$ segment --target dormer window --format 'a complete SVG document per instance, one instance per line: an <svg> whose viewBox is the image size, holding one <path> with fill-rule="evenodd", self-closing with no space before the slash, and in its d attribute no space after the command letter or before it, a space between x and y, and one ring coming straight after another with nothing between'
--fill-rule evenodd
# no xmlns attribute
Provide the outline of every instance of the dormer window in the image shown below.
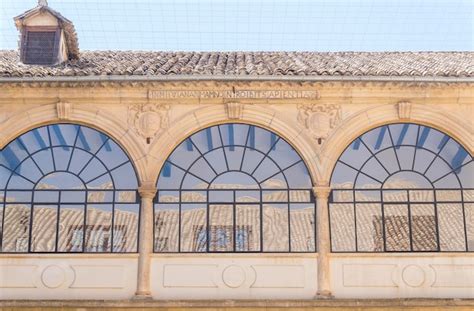
<svg viewBox="0 0 474 311"><path fill-rule="evenodd" d="M47 27L40 28L38 27L33 28L27 27L24 31L22 40L21 53L21 59L24 64L52 65L56 63L58 55L60 36L60 32L59 28Z"/></svg>
<svg viewBox="0 0 474 311"><path fill-rule="evenodd" d="M60 64L71 59L77 59L79 55L78 41L74 26L71 21L67 19L58 12L50 8L45 0L40 0L36 7L14 18L16 26L21 33L20 44L20 58L23 63L33 65L48 65L48 66Z"/></svg>

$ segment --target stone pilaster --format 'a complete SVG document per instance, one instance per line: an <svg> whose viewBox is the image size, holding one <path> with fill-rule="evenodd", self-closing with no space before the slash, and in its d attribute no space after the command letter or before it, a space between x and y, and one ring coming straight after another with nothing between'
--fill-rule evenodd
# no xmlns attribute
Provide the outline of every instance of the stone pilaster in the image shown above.
<svg viewBox="0 0 474 311"><path fill-rule="evenodd" d="M316 198L317 206L317 239L318 261L318 288L317 297L324 298L328 298L332 297L331 292L330 265L329 254L330 256L330 242L329 219L328 200L331 189L329 186L316 186L312 188Z"/></svg>
<svg viewBox="0 0 474 311"><path fill-rule="evenodd" d="M153 251L153 199L156 193L156 186L151 183L145 183L138 190L141 197L139 239L139 254L138 265L137 288L135 295L135 299L151 299L150 280L150 271L151 255Z"/></svg>

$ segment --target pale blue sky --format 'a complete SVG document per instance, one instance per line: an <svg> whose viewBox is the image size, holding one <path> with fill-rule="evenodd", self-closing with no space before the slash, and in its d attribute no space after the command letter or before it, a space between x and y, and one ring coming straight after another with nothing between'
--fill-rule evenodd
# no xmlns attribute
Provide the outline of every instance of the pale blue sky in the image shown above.
<svg viewBox="0 0 474 311"><path fill-rule="evenodd" d="M250 0L68 0L49 0L49 5L74 22L79 38L80 50L169 50L228 51L232 50L253 51L263 50L270 51L286 50L311 51L431 51L474 50L473 0ZM18 33L14 26L13 17L36 5L37 0L0 0L0 49L17 49Z"/></svg>

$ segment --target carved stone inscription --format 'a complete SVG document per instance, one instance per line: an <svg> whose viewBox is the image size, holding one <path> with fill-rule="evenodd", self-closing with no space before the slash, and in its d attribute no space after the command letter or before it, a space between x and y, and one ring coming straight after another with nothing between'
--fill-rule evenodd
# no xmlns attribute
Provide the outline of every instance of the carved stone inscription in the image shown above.
<svg viewBox="0 0 474 311"><path fill-rule="evenodd" d="M150 90L148 93L148 98L153 99L169 99L192 98L201 98L205 99L220 98L235 98L258 99L319 99L319 92L315 90Z"/></svg>

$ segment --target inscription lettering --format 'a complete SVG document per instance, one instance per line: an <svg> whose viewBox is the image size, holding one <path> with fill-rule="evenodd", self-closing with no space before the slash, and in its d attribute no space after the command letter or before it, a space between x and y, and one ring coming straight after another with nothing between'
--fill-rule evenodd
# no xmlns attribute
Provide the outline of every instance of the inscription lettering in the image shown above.
<svg viewBox="0 0 474 311"><path fill-rule="evenodd" d="M219 98L239 98L262 99L319 99L319 92L314 90L238 90L234 91L230 90L216 90L218 91L210 90L150 90L147 96L151 99L168 99L191 98L202 98L206 99Z"/></svg>

